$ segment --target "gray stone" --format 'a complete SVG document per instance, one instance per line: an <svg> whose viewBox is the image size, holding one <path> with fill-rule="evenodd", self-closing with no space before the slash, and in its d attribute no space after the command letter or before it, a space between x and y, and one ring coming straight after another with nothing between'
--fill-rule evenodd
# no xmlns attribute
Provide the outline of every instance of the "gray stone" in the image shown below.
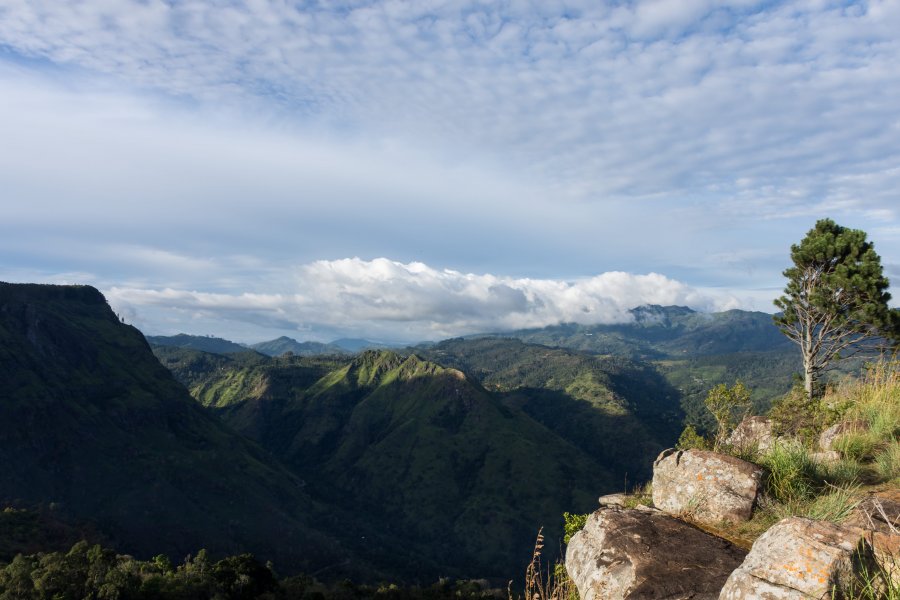
<svg viewBox="0 0 900 600"><path fill-rule="evenodd" d="M842 436L850 433L868 431L868 422L857 420L855 421L845 421L834 425L828 428L821 433L819 439L819 444L821 449L827 451L834 450L833 445L836 440Z"/></svg>
<svg viewBox="0 0 900 600"><path fill-rule="evenodd" d="M834 450L828 450L826 451L815 452L810 454L810 458L815 461L820 463L835 462L839 461L841 457L840 453Z"/></svg>
<svg viewBox="0 0 900 600"><path fill-rule="evenodd" d="M727 438L726 443L731 446L744 451L756 450L762 452L769 450L777 439L773 432L773 420L760 416L746 416Z"/></svg>
<svg viewBox="0 0 900 600"><path fill-rule="evenodd" d="M599 498L599 502L600 506L617 506L624 507L627 496L627 494L621 493L615 493L602 496Z"/></svg>
<svg viewBox="0 0 900 600"><path fill-rule="evenodd" d="M729 575L744 559L746 552L727 541L707 533L659 511L604 507L590 515L584 528L570 539L565 558L567 572L579 591L581 600L641 599L645 598L709 600L716 598Z"/></svg>
<svg viewBox="0 0 900 600"><path fill-rule="evenodd" d="M749 520L761 489L764 469L758 465L726 455L703 450L666 450L655 460L652 487L653 504L658 508L670 514L687 517L699 522L716 523L721 521L740 522Z"/></svg>
<svg viewBox="0 0 900 600"><path fill-rule="evenodd" d="M720 600L745 600L756 599L803 600L829 598L841 598L842 591L848 589L857 582L861 571L873 573L875 569L874 555L862 529L799 517L791 517L778 522L758 538L744 561L729 577L720 595Z"/></svg>

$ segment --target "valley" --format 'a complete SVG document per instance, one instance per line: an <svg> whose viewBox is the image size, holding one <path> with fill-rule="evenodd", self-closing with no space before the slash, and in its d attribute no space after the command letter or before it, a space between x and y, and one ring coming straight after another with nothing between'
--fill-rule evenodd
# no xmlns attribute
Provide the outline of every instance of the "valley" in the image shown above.
<svg viewBox="0 0 900 600"><path fill-rule="evenodd" d="M2 431L2 458L17 467L3 475L3 501L27 509L53 504L67 523L81 523L118 549L140 555L163 552L175 559L204 547L215 553L250 551L291 571L318 572L327 579L347 574L366 580L377 576L423 583L444 575L502 580L527 562L530 543L543 526L551 557L562 538L562 512L590 510L599 494L626 491L649 479L653 457L674 443L685 422L706 425L697 401L710 386L742 376L751 387L764 382L756 403L760 408L789 387L793 363L780 347L763 350L770 336L757 314L702 317L684 309L653 307L636 312L634 324L593 328L591 337L572 327L454 339L393 350L366 350L353 355L335 345L305 345L288 338L248 347L218 338L194 336L148 337L149 347L137 330L118 321L97 291L90 287L3 285L3 318L4 422L36 425ZM720 335L723 324L744 323L732 346L702 341Z"/></svg>

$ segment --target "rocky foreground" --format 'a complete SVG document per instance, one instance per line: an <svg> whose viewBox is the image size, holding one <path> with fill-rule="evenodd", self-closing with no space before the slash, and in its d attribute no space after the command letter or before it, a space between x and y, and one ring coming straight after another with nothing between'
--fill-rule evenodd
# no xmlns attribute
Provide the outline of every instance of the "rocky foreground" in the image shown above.
<svg viewBox="0 0 900 600"><path fill-rule="evenodd" d="M768 529L746 550L703 529L708 525L738 524L749 520L762 497L764 470L757 465L728 455L698 450L666 450L654 464L652 506L627 507L620 496L601 497L601 507L588 517L585 527L571 538L566 554L566 568L583 600L635 599L639 598L748 600L753 599L798 600L853 597L865 584L876 590L900 586L900 493L895 490L866 498L851 517L840 524L800 517L785 518ZM769 435L759 423L752 424L758 435Z"/></svg>

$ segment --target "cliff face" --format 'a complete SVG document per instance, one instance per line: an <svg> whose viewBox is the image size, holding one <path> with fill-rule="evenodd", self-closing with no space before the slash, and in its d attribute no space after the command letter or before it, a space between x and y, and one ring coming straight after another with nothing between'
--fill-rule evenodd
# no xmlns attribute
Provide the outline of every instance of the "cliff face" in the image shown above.
<svg viewBox="0 0 900 600"><path fill-rule="evenodd" d="M273 558L285 572L307 569L341 560L337 545L307 525L312 502L301 490L302 482L259 449L206 413L156 360L139 330L120 323L98 290L85 286L52 286L0 283L0 465L0 503L26 505L54 503L68 518L91 521L123 551L145 556L163 551L179 559L204 547L223 554L250 551L264 558Z"/></svg>

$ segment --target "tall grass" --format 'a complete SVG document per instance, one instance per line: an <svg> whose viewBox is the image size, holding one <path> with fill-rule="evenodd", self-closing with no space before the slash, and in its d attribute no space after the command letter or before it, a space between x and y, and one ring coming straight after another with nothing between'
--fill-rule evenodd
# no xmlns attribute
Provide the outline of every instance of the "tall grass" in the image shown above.
<svg viewBox="0 0 900 600"><path fill-rule="evenodd" d="M876 563L872 568L869 561L860 558L859 562L861 569L859 576L848 589L842 590L840 597L846 600L900 600L900 582L892 574L897 572L900 567L897 563L900 559L896 557L887 557L891 564L882 564ZM832 597L837 597L838 590L833 590Z"/></svg>
<svg viewBox="0 0 900 600"><path fill-rule="evenodd" d="M807 500L813 497L820 486L820 481L818 463L812 458L808 449L798 442L791 441L776 444L760 460L761 464L767 469L766 485L768 493L781 503L786 504Z"/></svg>
<svg viewBox="0 0 900 600"><path fill-rule="evenodd" d="M542 566L542 554L544 545L543 528L540 528L536 538L531 561L526 569L523 596L519 599L514 597L511 587L511 581L508 590L508 600L578 600L578 594L575 585L569 578L564 566L561 562L557 562L553 569L548 568L544 570Z"/></svg>
<svg viewBox="0 0 900 600"><path fill-rule="evenodd" d="M823 406L840 407L831 420L850 421L860 421L866 425L860 430L848 433L835 441L835 447L845 459L872 465L874 474L882 481L891 481L900 478L900 360L881 360L869 366L863 379L845 382L822 399Z"/></svg>
<svg viewBox="0 0 900 600"><path fill-rule="evenodd" d="M805 516L814 519L840 523L847 519L859 505L862 499L859 484L849 484L851 485L830 486L830 491L813 499L805 510Z"/></svg>
<svg viewBox="0 0 900 600"><path fill-rule="evenodd" d="M876 455L874 460L876 468L880 476L886 481L900 479L900 440L894 440L889 443Z"/></svg>
<svg viewBox="0 0 900 600"><path fill-rule="evenodd" d="M767 468L766 492L771 499L765 510L781 518L797 515L839 523L846 519L858 505L861 499L859 476L862 467L857 462L850 460L820 463L813 458L808 448L798 441L777 443L763 456L760 462Z"/></svg>

